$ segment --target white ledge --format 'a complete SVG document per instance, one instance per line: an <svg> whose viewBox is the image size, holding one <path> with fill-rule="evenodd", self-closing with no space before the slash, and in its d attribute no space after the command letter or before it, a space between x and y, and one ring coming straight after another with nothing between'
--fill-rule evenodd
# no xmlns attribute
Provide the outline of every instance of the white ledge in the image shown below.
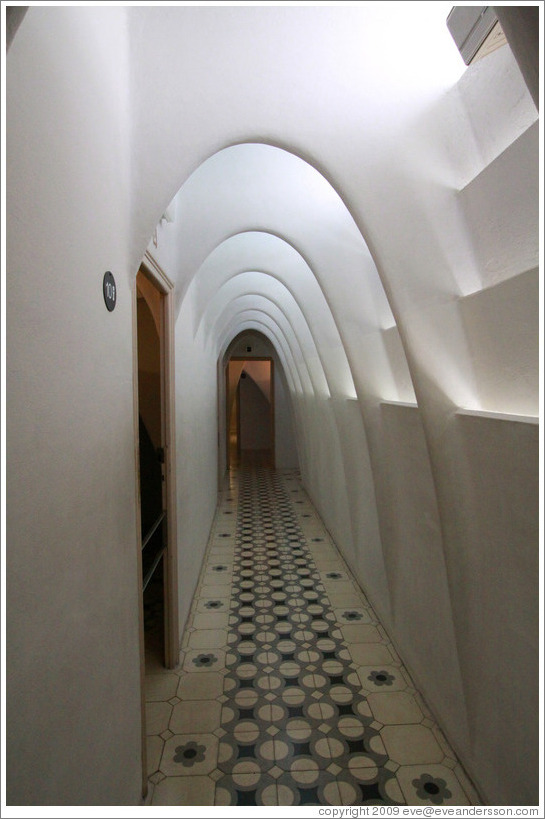
<svg viewBox="0 0 545 819"><path fill-rule="evenodd" d="M512 414L490 411L460 408L456 411L456 415L490 419L491 420L514 422L537 425L539 424L539 416L531 416L519 414Z"/></svg>
<svg viewBox="0 0 545 819"><path fill-rule="evenodd" d="M391 406L407 408L415 409L419 408L417 402L409 402L394 400L381 400L380 402L381 406Z"/></svg>

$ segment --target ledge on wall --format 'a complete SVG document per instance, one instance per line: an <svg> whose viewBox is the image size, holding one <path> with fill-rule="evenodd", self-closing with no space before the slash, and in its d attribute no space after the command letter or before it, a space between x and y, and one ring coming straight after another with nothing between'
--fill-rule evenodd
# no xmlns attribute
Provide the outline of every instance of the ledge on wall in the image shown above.
<svg viewBox="0 0 545 819"><path fill-rule="evenodd" d="M395 400L381 400L380 402L381 406L390 406L397 407L401 408L414 409L418 410L419 408L417 402L410 402Z"/></svg>
<svg viewBox="0 0 545 819"><path fill-rule="evenodd" d="M454 414L457 416L473 417L508 422L515 422L539 425L539 416L508 413L504 413L496 411L465 408L457 408ZM419 408L417 402L408 402L393 400L380 400L381 407L394 407L418 410Z"/></svg>
<svg viewBox="0 0 545 819"><path fill-rule="evenodd" d="M539 424L539 417L519 414L502 413L494 411L460 408L454 413L458 416L474 417L506 422L514 422L537 425Z"/></svg>

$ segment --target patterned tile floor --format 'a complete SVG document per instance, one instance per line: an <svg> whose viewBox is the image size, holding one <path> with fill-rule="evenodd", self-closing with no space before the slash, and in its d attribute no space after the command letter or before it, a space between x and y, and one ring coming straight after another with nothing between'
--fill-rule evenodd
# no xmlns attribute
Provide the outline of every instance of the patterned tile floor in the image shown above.
<svg viewBox="0 0 545 819"><path fill-rule="evenodd" d="M482 804L413 684L375 614L339 554L304 491L297 472L277 472L253 466L232 473L220 497L206 557L184 637L180 669L169 672L150 662L146 679L149 791L148 805L398 805L457 806Z"/></svg>

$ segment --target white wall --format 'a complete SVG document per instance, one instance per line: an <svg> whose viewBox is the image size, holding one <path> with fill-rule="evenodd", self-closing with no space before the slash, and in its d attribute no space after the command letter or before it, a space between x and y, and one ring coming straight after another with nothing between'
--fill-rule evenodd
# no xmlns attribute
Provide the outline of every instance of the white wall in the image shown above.
<svg viewBox="0 0 545 819"><path fill-rule="evenodd" d="M538 655L534 648L538 642L538 553L535 545L538 540L538 420L482 413L460 412L452 419L454 452L449 453L453 464L451 492L452 505L444 515L447 547L447 559L459 654L463 672L474 767L490 785L491 792L499 795L501 805L514 795L503 777L514 749L532 772L538 768ZM533 778L517 782L516 804L537 804ZM515 673L505 684L504 679L514 668L524 668L528 676L524 681ZM463 548L463 560L449 552L455 545L458 551ZM507 724L509 728L509 744L503 741Z"/></svg>
<svg viewBox="0 0 545 819"><path fill-rule="evenodd" d="M133 391L132 307L135 271L130 268L128 176L127 34L124 10L30 7L10 49L7 68L7 266L8 363L7 368L7 611L7 751L8 759L7 802L11 805L138 805L141 793L139 661ZM116 309L109 314L102 298L102 277L107 269L113 272L118 287Z"/></svg>
<svg viewBox="0 0 545 819"><path fill-rule="evenodd" d="M136 611L131 289L140 261L164 209L176 194L175 222L161 224L154 254L177 287L176 370L180 616L185 621L213 515L217 482L218 362L237 333L250 329L270 339L285 375L301 470L307 489L485 799L494 804L536 804L537 768L535 764L536 686L513 669L532 668L536 653L533 572L536 542L536 426L536 413L537 113L508 48L500 49L464 72L444 23L449 3L395 4L376 3L310 7L238 7L30 8L10 49L8 60L8 357L10 644L23 647L10 659L12 759L21 760L10 784L16 799L52 803L138 802L138 663ZM99 285L107 268L117 276L120 300L114 314L106 313ZM406 595L405 579L433 589L433 596ZM51 730L66 716L74 734ZM500 633L505 599L509 602L510 624Z"/></svg>
<svg viewBox="0 0 545 819"><path fill-rule="evenodd" d="M178 554L179 621L182 635L197 583L217 503L218 439L217 355L202 333L194 333L194 311L192 298L188 296L181 309L175 329L175 352L176 372L175 376L176 428L176 443Z"/></svg>
<svg viewBox="0 0 545 819"><path fill-rule="evenodd" d="M297 446L297 441L295 435L293 419L293 410L285 382L285 376L282 369L276 363L274 385L275 395L274 399L275 413L275 463L277 469L296 469L299 465Z"/></svg>
<svg viewBox="0 0 545 819"><path fill-rule="evenodd" d="M455 638L451 597L442 545L441 525L422 421L417 405L384 401L380 406L380 455L381 479L379 483L378 501L383 535L385 567L391 606L390 629L415 678L424 689L430 706L448 725L451 740L461 747L467 744L468 732L459 658Z"/></svg>

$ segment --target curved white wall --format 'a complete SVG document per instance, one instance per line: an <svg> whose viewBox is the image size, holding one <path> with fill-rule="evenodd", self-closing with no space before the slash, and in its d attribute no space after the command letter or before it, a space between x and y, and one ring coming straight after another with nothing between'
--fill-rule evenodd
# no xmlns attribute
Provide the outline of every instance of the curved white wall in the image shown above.
<svg viewBox="0 0 545 819"><path fill-rule="evenodd" d="M307 7L221 7L29 8L8 57L8 523L12 654L10 660L10 755L19 762L10 782L13 804L129 803L138 801L138 677L132 381L132 300L135 274L147 246L176 286L176 403L180 613L185 619L214 512L218 462L218 363L237 333L254 330L269 338L286 377L302 474L309 493L476 783L491 804L536 804L537 465L537 113L507 46L465 71L445 26L450 3L370 4ZM51 731L65 668L71 685L61 711L78 727L79 750L64 765L73 737ZM101 274L112 269L118 282L118 307L109 315L102 304ZM98 747L116 763L84 781ZM124 698L118 723L104 705L106 690ZM173 221L159 224L157 248L149 238L172 199ZM53 781L47 770L63 760L62 777ZM80 719L87 701L94 720Z"/></svg>

